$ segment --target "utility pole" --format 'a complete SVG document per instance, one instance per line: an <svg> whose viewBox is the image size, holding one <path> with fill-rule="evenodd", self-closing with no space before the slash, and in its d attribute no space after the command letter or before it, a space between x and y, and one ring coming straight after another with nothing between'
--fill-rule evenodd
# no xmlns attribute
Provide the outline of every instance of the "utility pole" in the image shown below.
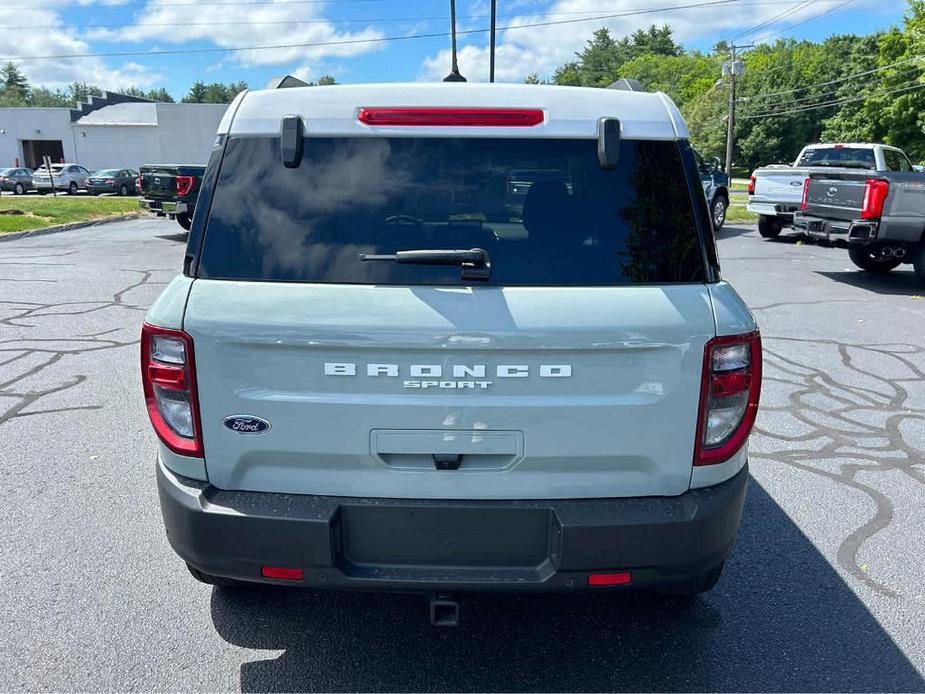
<svg viewBox="0 0 925 694"><path fill-rule="evenodd" d="M744 64L737 60L737 49L754 47L752 45L744 46L738 46L731 44L731 61L723 65L723 76L728 75L730 79L729 88L729 103L727 121L727 134L725 168L726 174L731 177L732 173L732 163L735 139L735 131L736 77L744 73Z"/></svg>
<svg viewBox="0 0 925 694"><path fill-rule="evenodd" d="M459 73L457 58L456 21L456 4L455 0L450 0L451 16L451 72L444 78L443 82L467 82L466 78Z"/></svg>
<svg viewBox="0 0 925 694"><path fill-rule="evenodd" d="M495 82L495 55L496 33L496 10L497 0L491 0L490 23L490 67L489 82Z"/></svg>

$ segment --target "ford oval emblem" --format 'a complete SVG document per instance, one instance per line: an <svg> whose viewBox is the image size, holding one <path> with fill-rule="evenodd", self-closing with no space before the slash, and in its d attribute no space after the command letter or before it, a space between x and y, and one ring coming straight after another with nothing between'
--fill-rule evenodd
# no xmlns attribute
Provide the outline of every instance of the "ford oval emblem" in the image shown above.
<svg viewBox="0 0 925 694"><path fill-rule="evenodd" d="M224 426L235 432L245 434L259 434L264 433L272 427L269 422L259 417L248 415L232 415L225 418L223 421Z"/></svg>

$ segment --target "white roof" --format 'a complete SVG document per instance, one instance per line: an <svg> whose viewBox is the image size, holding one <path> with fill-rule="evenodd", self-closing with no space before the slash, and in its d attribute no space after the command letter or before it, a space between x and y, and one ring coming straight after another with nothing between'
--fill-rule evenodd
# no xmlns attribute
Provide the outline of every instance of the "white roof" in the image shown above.
<svg viewBox="0 0 925 694"><path fill-rule="evenodd" d="M596 138L600 117L620 118L623 137L630 139L676 140L688 138L688 132L679 111L665 94L544 85L468 83L410 83L403 84L340 85L249 91L238 96L228 109L219 127L219 134L269 136L279 134L281 118L286 115L302 115L307 135L376 136L447 136L449 131L455 136L485 137ZM542 108L545 112L545 123L531 127L422 127L368 126L357 121L358 110L363 107L429 107Z"/></svg>
<svg viewBox="0 0 925 694"><path fill-rule="evenodd" d="M108 125L156 126L158 122L157 113L157 104L141 102L125 102L102 107L87 114L78 119L77 124L83 126Z"/></svg>

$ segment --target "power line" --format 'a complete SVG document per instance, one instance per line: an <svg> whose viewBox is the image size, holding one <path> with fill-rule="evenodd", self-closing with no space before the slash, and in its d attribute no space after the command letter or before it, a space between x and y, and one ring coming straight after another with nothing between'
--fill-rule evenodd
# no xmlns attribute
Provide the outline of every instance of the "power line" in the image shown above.
<svg viewBox="0 0 925 694"><path fill-rule="evenodd" d="M811 89L818 87L822 87L840 83L859 77L877 73L899 65L906 64L913 61L922 59L924 56L913 56L890 64L825 82L817 83L805 86L774 92L760 94L748 97L748 100L784 95ZM747 100L744 96L741 101Z"/></svg>
<svg viewBox="0 0 925 694"><path fill-rule="evenodd" d="M845 6L855 1L856 0L845 0L836 6L798 22L777 31L767 34L763 37L765 40L769 38L780 34L807 23L815 20L839 10Z"/></svg>
<svg viewBox="0 0 925 694"><path fill-rule="evenodd" d="M21 61L109 57L175 55L205 53L220 53L265 50L277 50L297 48L311 48L342 45L354 45L380 43L447 37L451 32L435 32L429 33L362 39L351 39L320 42L257 46L174 49L150 51L125 51L94 53L48 55L44 56L9 56L0 58L4 61ZM672 6L565 20L548 21L496 27L500 30L512 30L562 25L649 14L660 12L726 5L736 3L740 0L707 0L698 3ZM490 30L484 27L456 32L460 35L469 35L486 33Z"/></svg>
<svg viewBox="0 0 925 694"><path fill-rule="evenodd" d="M208 22L154 22L59 24L49 24L0 26L0 31L9 30L64 29L93 29L139 27L205 26L263 25L286 24L300 25L305 24L352 24L385 22L428 21L449 21L449 16L419 17L384 17L304 20L300 21L285 20ZM300 4L300 1L280 2L232 2L196 3L196 7L205 5L220 6L253 5L263 5L269 8L274 8ZM805 0L743 0L736 5L739 7L765 5L776 5L793 3L800 4ZM572 11L559 11L543 14L547 17L587 15L594 15L608 10L600 8L596 10ZM477 20L490 18L489 14L473 14L471 15L458 15L458 19L468 19ZM524 16L524 13L497 14L497 18L511 18ZM180 4L154 4L147 7L159 7L188 6ZM117 10L125 5L102 7L106 9Z"/></svg>
<svg viewBox="0 0 925 694"><path fill-rule="evenodd" d="M901 93L909 92L925 88L925 82L915 84L871 94L867 94L853 97L849 97L835 101L794 109L744 116L743 119L767 118L817 110L878 97Z"/></svg>
<svg viewBox="0 0 925 694"><path fill-rule="evenodd" d="M811 4L811 0L805 0L795 7L787 9L771 18L731 38L729 41L732 42L756 32L765 27L773 24L780 20L805 8Z"/></svg>

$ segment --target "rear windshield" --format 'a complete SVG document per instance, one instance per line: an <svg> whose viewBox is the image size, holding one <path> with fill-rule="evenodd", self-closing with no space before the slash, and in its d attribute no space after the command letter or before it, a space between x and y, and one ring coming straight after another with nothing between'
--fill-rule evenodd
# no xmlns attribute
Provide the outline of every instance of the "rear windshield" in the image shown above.
<svg viewBox="0 0 925 694"><path fill-rule="evenodd" d="M831 148L816 148L805 151L799 161L797 166L826 166L844 168L876 169L876 164L873 149L867 148L833 147Z"/></svg>
<svg viewBox="0 0 925 694"><path fill-rule="evenodd" d="M599 164L596 140L410 138L307 138L301 166L292 169L282 166L279 138L230 139L227 144L213 198L200 258L199 277L227 279L330 283L423 285L597 285L704 282L704 262L678 142L623 141L618 168L604 171ZM468 249L485 249L491 262L489 281L463 279L460 266L399 264L391 261L360 261L361 254L391 254L405 250Z"/></svg>
<svg viewBox="0 0 925 694"><path fill-rule="evenodd" d="M118 174L120 170L111 169L107 170L102 170L95 172L95 175L100 176L114 176Z"/></svg>

